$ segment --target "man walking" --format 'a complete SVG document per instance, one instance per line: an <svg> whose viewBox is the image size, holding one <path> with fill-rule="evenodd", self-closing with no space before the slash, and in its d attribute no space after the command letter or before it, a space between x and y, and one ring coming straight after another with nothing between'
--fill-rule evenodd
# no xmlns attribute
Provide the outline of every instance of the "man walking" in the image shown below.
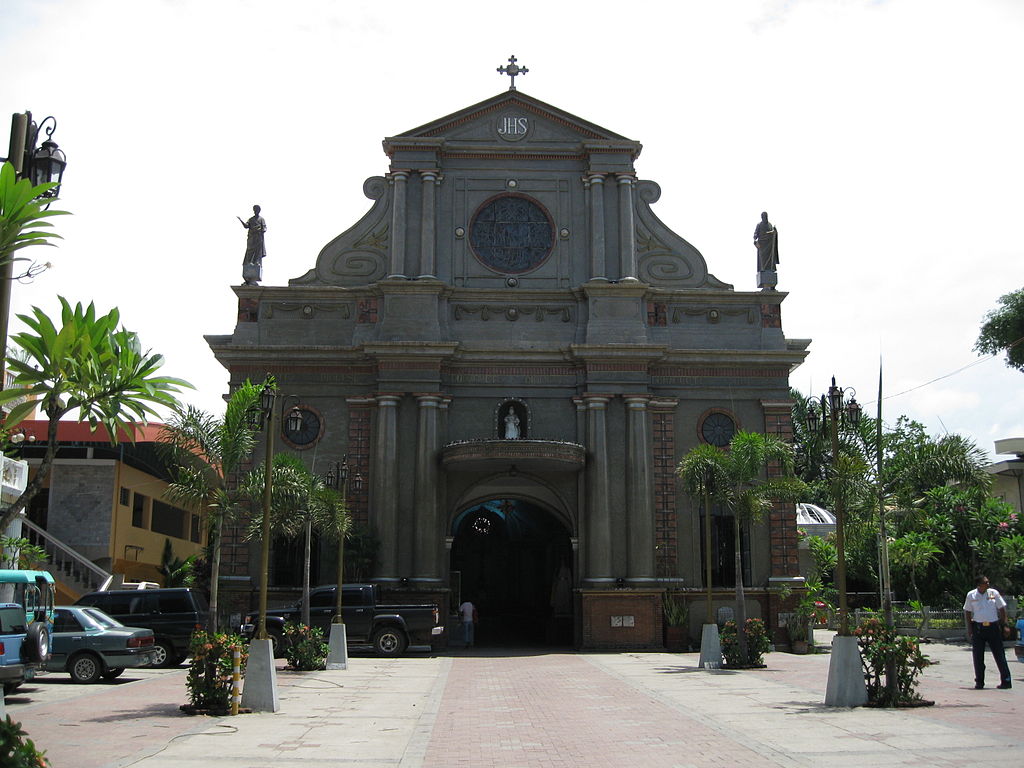
<svg viewBox="0 0 1024 768"><path fill-rule="evenodd" d="M990 587L987 576L978 576L977 587L968 593L963 607L968 638L972 644L976 689L984 689L986 644L991 651L999 670L1001 681L997 688L1010 689L1013 685L1003 646L1003 635L1008 632L1006 613L1006 603L998 591Z"/></svg>

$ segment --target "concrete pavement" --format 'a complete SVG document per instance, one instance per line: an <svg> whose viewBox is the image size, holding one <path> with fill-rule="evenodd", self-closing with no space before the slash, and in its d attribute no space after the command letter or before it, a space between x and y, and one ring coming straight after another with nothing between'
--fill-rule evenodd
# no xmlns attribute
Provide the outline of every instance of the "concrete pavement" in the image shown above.
<svg viewBox="0 0 1024 768"><path fill-rule="evenodd" d="M300 762L326 766L396 766L400 768L448 766L641 766L645 768L707 766L963 766L1018 765L1024 763L1024 664L1010 661L1016 689L974 691L969 648L935 644L926 650L939 663L925 671L920 691L937 706L905 710L839 709L822 706L829 655L768 654L768 669L737 672L699 670L697 654L640 653L600 654L472 649L443 656L411 656L399 659L350 658L348 670L310 673L279 672L280 712L220 718L178 716L172 710L185 699L183 669L151 683L134 683L114 689L98 687L81 713L65 711L63 723L49 723L44 707L24 710L25 725L39 746L47 748L56 768L75 766L164 768L285 766ZM89 728L103 728L106 740L89 745ZM140 707L131 697L169 699ZM67 750L70 730L76 743Z"/></svg>

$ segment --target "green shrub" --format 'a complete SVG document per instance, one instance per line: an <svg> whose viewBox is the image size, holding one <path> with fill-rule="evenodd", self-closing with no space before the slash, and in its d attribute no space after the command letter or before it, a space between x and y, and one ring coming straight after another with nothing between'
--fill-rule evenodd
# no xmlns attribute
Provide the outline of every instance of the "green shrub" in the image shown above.
<svg viewBox="0 0 1024 768"><path fill-rule="evenodd" d="M198 628L192 635L190 641L190 665L186 683L189 695L190 703L193 708L218 712L227 712L230 707L232 688L233 664L233 651L237 648L241 653L241 669L243 677L248 654L242 638L238 635L222 633L210 634Z"/></svg>
<svg viewBox="0 0 1024 768"><path fill-rule="evenodd" d="M45 752L37 750L31 739L26 738L27 734L21 727L21 723L15 723L9 715L4 720L0 721L0 766L7 768L46 768L50 765L45 756Z"/></svg>
<svg viewBox="0 0 1024 768"><path fill-rule="evenodd" d="M666 591L663 595L663 612L666 624L675 627L683 627L687 625L689 610L688 605L683 597Z"/></svg>
<svg viewBox="0 0 1024 768"><path fill-rule="evenodd" d="M864 620L853 634L858 637L869 701L880 706L896 706L922 700L916 689L919 673L933 662L921 652L917 638L899 635L896 631L888 628L880 619L873 617ZM893 663L896 674L892 692L885 685L885 670L888 663Z"/></svg>
<svg viewBox="0 0 1024 768"><path fill-rule="evenodd" d="M720 632L720 641L723 655L726 665L732 667L743 667L760 666L764 664L763 655L770 650L771 644L766 629L762 620L757 618L751 618L746 620L745 631L747 642L747 658L742 657L737 635L737 629L735 621L727 621Z"/></svg>
<svg viewBox="0 0 1024 768"><path fill-rule="evenodd" d="M293 669L300 671L312 671L325 669L329 648L328 644L324 642L322 629L300 624L286 623L284 629L287 647L285 653L289 666Z"/></svg>

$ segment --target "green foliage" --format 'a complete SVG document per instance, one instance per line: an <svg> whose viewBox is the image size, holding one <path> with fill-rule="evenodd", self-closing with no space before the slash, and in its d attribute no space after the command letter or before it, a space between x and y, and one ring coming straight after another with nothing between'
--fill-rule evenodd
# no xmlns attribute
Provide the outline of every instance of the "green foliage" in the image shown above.
<svg viewBox="0 0 1024 768"><path fill-rule="evenodd" d="M871 617L863 621L853 634L858 638L867 688L869 701L880 706L897 706L919 700L920 696L916 691L919 673L933 662L921 652L917 638L899 635L877 618ZM885 684L886 668L890 663L896 671L896 679L891 691Z"/></svg>
<svg viewBox="0 0 1024 768"><path fill-rule="evenodd" d="M806 485L793 475L793 454L791 446L774 436L740 430L733 436L727 451L703 443L685 454L677 469L688 494L701 501L706 496L730 511L734 520L736 615L738 621L742 624L747 616L742 578L741 522L758 521L779 501L796 502L806 494ZM746 632L738 638L741 657L746 655ZM771 477L765 477L770 466L779 470Z"/></svg>
<svg viewBox="0 0 1024 768"><path fill-rule="evenodd" d="M993 355L1006 350L1006 366L1024 371L1024 346L1020 343L1024 337L1024 288L999 297L999 306L987 313L973 349L980 354L989 354Z"/></svg>
<svg viewBox="0 0 1024 768"><path fill-rule="evenodd" d="M47 563L48 556L44 548L33 544L26 538L14 537L0 537L0 560L5 568L28 569L32 570Z"/></svg>
<svg viewBox="0 0 1024 768"><path fill-rule="evenodd" d="M834 542L834 536L830 535L828 539L817 536L810 536L806 538L808 549L814 562L817 576L823 581L832 581L838 560L837 548Z"/></svg>
<svg viewBox="0 0 1024 768"><path fill-rule="evenodd" d="M46 199L41 196L57 185L52 183L33 186L28 179L17 179L12 163L4 162L0 168L0 265L10 261L21 261L26 259L15 254L22 249L34 245L55 245L50 240L61 238L59 234L50 230L52 225L47 219L60 215L67 215L65 211L45 210L52 199Z"/></svg>
<svg viewBox="0 0 1024 768"><path fill-rule="evenodd" d="M221 541L220 533L223 523L234 518L245 506L245 498L236 487L237 476L244 462L248 461L255 442L254 432L248 421L248 412L258 404L262 386L247 380L230 395L223 417L218 417L191 406L173 415L160 434L160 447L171 469L172 480L164 494L168 501L202 512L207 522L210 557L210 593L209 630L216 630L219 617L219 580Z"/></svg>
<svg viewBox="0 0 1024 768"><path fill-rule="evenodd" d="M286 643L285 655L289 665L293 669L299 671L311 671L322 670L326 668L326 660L329 653L329 647L323 638L323 632L322 628L286 622L284 628Z"/></svg>
<svg viewBox="0 0 1024 768"><path fill-rule="evenodd" d="M198 628L190 637L189 654L191 658L186 682L190 703L194 708L225 714L230 708L233 672L233 653L237 649L241 652L240 665L243 677L248 654L240 635L220 633L210 633Z"/></svg>
<svg viewBox="0 0 1024 768"><path fill-rule="evenodd" d="M720 632L720 640L722 651L726 666L735 668L763 666L764 662L764 654L770 650L771 645L765 625L761 619L751 618L744 622L746 643L742 644L737 635L737 623L731 620L726 622Z"/></svg>
<svg viewBox="0 0 1024 768"><path fill-rule="evenodd" d="M60 329L39 307L33 307L31 315L18 315L27 330L13 336L12 340L27 354L7 357L8 370L14 374L13 388L0 391L0 405L21 401L12 407L6 418L5 427L9 430L29 415L37 404L48 421L46 451L37 471L25 490L0 518L0 530L4 529L38 492L48 476L57 448L57 424L66 415L75 414L79 421L87 421L93 430L103 425L112 444L121 439L133 440L139 423L158 415L157 407L173 410L179 406L175 395L191 385L180 379L156 375L163 362L162 356L143 350L137 335L119 326L119 313L116 308L99 317L93 304L72 306L64 297L58 297L61 306Z"/></svg>
<svg viewBox="0 0 1024 768"><path fill-rule="evenodd" d="M662 596L663 610L664 618L668 626L679 627L687 626L689 611L689 607L683 596L666 591Z"/></svg>
<svg viewBox="0 0 1024 768"><path fill-rule="evenodd" d="M21 727L21 723L14 722L12 718L8 715L4 720L0 720L0 765L4 768L46 768L51 764L45 757L45 752L37 750L32 740L27 738L27 734Z"/></svg>
<svg viewBox="0 0 1024 768"><path fill-rule="evenodd" d="M163 587L190 587L194 585L195 579L194 569L198 558L195 554L183 560L174 556L172 544L169 538L166 538L162 554L159 570L164 579Z"/></svg>

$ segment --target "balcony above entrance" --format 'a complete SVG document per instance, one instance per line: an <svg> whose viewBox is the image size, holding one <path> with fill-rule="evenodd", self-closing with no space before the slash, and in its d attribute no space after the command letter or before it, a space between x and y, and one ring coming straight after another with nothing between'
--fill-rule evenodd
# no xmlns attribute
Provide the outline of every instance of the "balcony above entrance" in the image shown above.
<svg viewBox="0 0 1024 768"><path fill-rule="evenodd" d="M442 454L442 463L446 471L500 471L514 469L529 472L578 472L585 466L585 449L579 444L567 442L523 439L486 439L452 443L444 447Z"/></svg>

